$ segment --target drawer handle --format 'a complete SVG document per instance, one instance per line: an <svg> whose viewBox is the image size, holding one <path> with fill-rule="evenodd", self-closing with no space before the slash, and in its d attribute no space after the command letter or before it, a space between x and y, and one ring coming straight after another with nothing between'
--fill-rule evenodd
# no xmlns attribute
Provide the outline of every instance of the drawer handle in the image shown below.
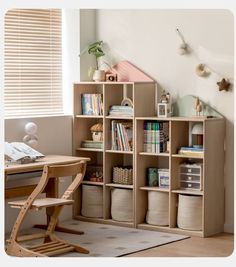
<svg viewBox="0 0 236 267"><path fill-rule="evenodd" d="M188 180L192 180L192 177L190 176L189 175Z"/></svg>
<svg viewBox="0 0 236 267"><path fill-rule="evenodd" d="M188 184L188 187L192 187L192 184Z"/></svg>
<svg viewBox="0 0 236 267"><path fill-rule="evenodd" d="M188 169L188 172L191 173L192 172L191 169Z"/></svg>

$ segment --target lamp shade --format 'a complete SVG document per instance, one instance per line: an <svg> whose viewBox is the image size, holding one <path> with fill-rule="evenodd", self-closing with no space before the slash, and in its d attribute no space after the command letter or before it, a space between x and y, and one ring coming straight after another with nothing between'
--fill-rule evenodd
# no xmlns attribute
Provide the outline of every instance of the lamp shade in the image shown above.
<svg viewBox="0 0 236 267"><path fill-rule="evenodd" d="M202 123L198 123L194 125L192 129L192 134L197 135L203 135L203 124Z"/></svg>

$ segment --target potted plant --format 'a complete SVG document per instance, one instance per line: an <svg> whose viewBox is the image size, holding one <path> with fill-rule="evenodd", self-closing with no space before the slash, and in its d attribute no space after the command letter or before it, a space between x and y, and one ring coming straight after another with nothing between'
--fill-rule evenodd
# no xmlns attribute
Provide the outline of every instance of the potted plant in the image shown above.
<svg viewBox="0 0 236 267"><path fill-rule="evenodd" d="M99 58L105 55L104 51L103 50L103 41L101 40L102 41L97 41L89 45L86 49L82 51L81 56L85 51L89 52L87 53L95 56L96 67L93 74L93 80L97 82L98 81L104 81L105 79L105 71L99 69Z"/></svg>

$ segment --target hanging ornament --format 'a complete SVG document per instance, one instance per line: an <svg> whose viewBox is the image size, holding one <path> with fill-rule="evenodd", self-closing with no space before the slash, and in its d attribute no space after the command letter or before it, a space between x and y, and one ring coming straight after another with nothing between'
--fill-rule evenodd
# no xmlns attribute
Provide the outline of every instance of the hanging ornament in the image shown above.
<svg viewBox="0 0 236 267"><path fill-rule="evenodd" d="M211 73L206 69L206 65L204 64L198 64L196 68L196 74L201 77L205 77L209 75Z"/></svg>
<svg viewBox="0 0 236 267"><path fill-rule="evenodd" d="M231 84L230 82L226 81L226 80L224 77L221 81L217 82L218 88L219 86L219 91L224 91L222 90L228 91Z"/></svg>
<svg viewBox="0 0 236 267"><path fill-rule="evenodd" d="M188 53L189 51L188 46L183 37L178 28L177 27L176 31L180 38L182 42L183 43L179 46L179 50L178 51L180 55L183 55Z"/></svg>

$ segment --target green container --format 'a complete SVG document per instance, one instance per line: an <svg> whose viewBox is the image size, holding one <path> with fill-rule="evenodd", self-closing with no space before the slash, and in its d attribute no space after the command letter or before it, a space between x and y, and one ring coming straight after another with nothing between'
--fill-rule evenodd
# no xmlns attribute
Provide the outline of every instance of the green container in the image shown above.
<svg viewBox="0 0 236 267"><path fill-rule="evenodd" d="M158 186L158 168L150 167L152 168L148 168L147 171L147 185L150 186Z"/></svg>

